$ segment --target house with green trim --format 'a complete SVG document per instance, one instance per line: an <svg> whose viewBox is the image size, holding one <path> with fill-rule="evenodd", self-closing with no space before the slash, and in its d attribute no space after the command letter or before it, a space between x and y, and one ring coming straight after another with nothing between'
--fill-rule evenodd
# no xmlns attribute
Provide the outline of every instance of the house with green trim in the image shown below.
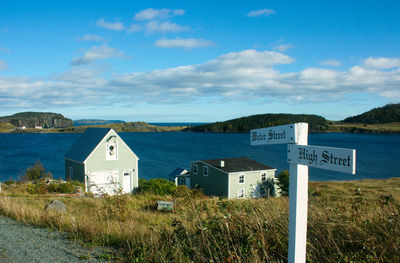
<svg viewBox="0 0 400 263"><path fill-rule="evenodd" d="M107 128L88 128L73 145L65 155L65 174L67 179L77 180L85 183L85 192L91 192L96 195L100 195L105 193L112 195L121 189L123 193L131 193L134 189L138 187L138 157L113 129Z"/></svg>
<svg viewBox="0 0 400 263"><path fill-rule="evenodd" d="M257 198L267 195L269 191L276 193L279 192L275 177L276 169L248 158L243 157L241 158L217 159L207 160L199 160L191 163L190 180L190 187L202 189L204 193L209 196L221 196L229 198ZM269 188L265 187L269 184Z"/></svg>

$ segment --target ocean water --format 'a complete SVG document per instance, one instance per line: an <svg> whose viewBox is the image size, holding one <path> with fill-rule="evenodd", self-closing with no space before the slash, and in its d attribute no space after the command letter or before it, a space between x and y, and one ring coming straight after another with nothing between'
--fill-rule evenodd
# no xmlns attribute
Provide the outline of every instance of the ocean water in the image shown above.
<svg viewBox="0 0 400 263"><path fill-rule="evenodd" d="M250 146L249 139L249 134L233 133L218 133L167 132L163 133L120 133L121 137L139 157L139 177L147 179L154 178L165 178L177 167L189 169L191 162L197 160L220 158L247 157L276 168L281 171L289 168L286 158L286 145ZM354 175L313 168L309 168L310 180L315 181L346 180L400 177L400 135L322 133L322 134L309 134L309 145L315 145L356 149L356 174ZM23 171L38 160L52 173L55 178L64 178L64 155L81 134L59 133L61 134L0 134L0 181L12 179L16 180L22 175Z"/></svg>

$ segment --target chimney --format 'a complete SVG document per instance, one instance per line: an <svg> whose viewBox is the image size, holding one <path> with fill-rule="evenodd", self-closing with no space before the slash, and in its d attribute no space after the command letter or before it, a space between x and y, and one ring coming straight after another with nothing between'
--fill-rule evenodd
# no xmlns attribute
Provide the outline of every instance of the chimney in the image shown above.
<svg viewBox="0 0 400 263"><path fill-rule="evenodd" d="M221 168L225 166L225 161L224 160L220 160L220 166Z"/></svg>

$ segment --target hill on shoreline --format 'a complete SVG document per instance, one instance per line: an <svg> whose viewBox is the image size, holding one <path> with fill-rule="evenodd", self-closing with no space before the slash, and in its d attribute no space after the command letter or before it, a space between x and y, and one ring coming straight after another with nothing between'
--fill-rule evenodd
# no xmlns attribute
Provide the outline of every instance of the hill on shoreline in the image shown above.
<svg viewBox="0 0 400 263"><path fill-rule="evenodd" d="M72 126L72 120L65 117L61 114L48 112L22 112L18 113L8 116L0 117L0 122L3 122L11 124L16 127L21 127L25 126L27 128L35 128L35 126L39 126L45 128L62 128Z"/></svg>
<svg viewBox="0 0 400 263"><path fill-rule="evenodd" d="M382 107L375 108L369 111L362 113L362 114L344 119L343 122L350 123L374 124L381 123L387 123L400 122L400 103L396 104L388 104Z"/></svg>
<svg viewBox="0 0 400 263"><path fill-rule="evenodd" d="M204 132L248 132L252 129L281 125L298 122L306 122L309 124L309 128L310 132L323 132L327 130L328 124L327 120L322 117L317 115L299 114L260 114L230 120L222 122L218 122L209 124L192 127L187 128L187 131Z"/></svg>

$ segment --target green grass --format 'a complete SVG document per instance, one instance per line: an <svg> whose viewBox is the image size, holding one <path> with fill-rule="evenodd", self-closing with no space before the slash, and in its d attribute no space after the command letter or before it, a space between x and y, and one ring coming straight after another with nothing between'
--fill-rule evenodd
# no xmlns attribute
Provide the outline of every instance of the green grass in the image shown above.
<svg viewBox="0 0 400 263"><path fill-rule="evenodd" d="M178 195L160 196L149 194L103 198L81 198L23 194L23 190L17 190L8 186L3 186L3 191L0 195L0 212L9 217L28 223L69 232L72 238L90 244L113 246L123 252L120 259L135 262L286 262L288 245L288 215L289 209L287 197L251 200L229 200L221 198L206 198L196 197L189 191L181 189ZM386 180L367 180L343 182L310 182L309 187L309 200L307 246L307 262L400 262L400 177ZM68 210L67 214L50 213L43 211L44 204L55 198L62 200L67 206ZM175 200L175 213L165 213L154 210L157 200ZM110 204L119 204L118 208L110 209Z"/></svg>
<svg viewBox="0 0 400 263"><path fill-rule="evenodd" d="M366 133L400 133L400 122L389 123L371 124L349 123L339 122L335 122L329 121L328 130L330 132L343 132Z"/></svg>

